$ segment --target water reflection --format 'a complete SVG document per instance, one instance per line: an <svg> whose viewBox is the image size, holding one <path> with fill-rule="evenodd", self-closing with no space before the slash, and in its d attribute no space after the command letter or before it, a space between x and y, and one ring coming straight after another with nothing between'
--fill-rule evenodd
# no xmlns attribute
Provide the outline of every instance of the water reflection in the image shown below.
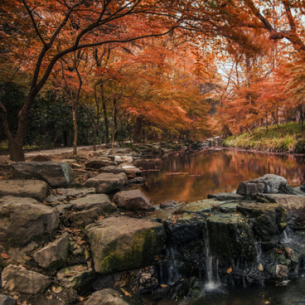
<svg viewBox="0 0 305 305"><path fill-rule="evenodd" d="M285 177L291 186L298 186L304 183L305 168L304 157L284 156L241 152L230 150L225 150L221 151L206 151L199 154L188 154L176 155L166 158L148 162L138 162L138 166L144 169L144 174L147 180L146 184L141 187L142 191L152 199L155 205L169 199L190 202L205 198L211 193L222 192L230 192L235 191L241 181L250 180L254 179L267 173L273 173Z"/></svg>

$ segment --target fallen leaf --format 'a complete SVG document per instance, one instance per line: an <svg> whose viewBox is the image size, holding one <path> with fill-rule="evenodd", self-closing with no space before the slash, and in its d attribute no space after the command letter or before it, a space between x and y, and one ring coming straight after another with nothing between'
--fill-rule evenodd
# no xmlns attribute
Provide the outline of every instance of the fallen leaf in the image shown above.
<svg viewBox="0 0 305 305"><path fill-rule="evenodd" d="M230 274L232 271L232 267L231 267L227 269L227 273Z"/></svg>
<svg viewBox="0 0 305 305"><path fill-rule="evenodd" d="M1 253L1 257L4 259L9 259L9 255L5 253Z"/></svg>
<svg viewBox="0 0 305 305"><path fill-rule="evenodd" d="M168 285L164 284L160 284L161 287L164 288L168 287Z"/></svg>
<svg viewBox="0 0 305 305"><path fill-rule="evenodd" d="M53 286L52 285L52 290L54 293L58 293L62 291L62 287L60 286L57 287Z"/></svg>
<svg viewBox="0 0 305 305"><path fill-rule="evenodd" d="M132 295L125 290L126 289L121 288L121 289L123 292L125 296L130 296Z"/></svg>
<svg viewBox="0 0 305 305"><path fill-rule="evenodd" d="M260 263L258 266L259 271L264 271L264 268L262 264Z"/></svg>

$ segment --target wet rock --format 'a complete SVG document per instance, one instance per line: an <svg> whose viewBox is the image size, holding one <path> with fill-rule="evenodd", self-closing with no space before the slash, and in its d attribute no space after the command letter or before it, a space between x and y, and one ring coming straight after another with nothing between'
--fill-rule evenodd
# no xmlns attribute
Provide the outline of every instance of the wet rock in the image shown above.
<svg viewBox="0 0 305 305"><path fill-rule="evenodd" d="M37 294L43 292L48 288L52 281L47 277L41 274L36 272L23 269L14 265L10 265L4 269L1 275L3 289L10 291L23 293L28 294Z"/></svg>
<svg viewBox="0 0 305 305"><path fill-rule="evenodd" d="M185 279L178 282L170 288L168 294L168 298L177 301L178 303L179 304L184 305L182 304L188 305L195 304L200 299L204 297L205 295L202 283L199 282L197 278L193 277L189 278L191 279Z"/></svg>
<svg viewBox="0 0 305 305"><path fill-rule="evenodd" d="M219 205L223 202L218 201L214 199L205 199L207 200L202 200L191 203L185 204L182 205L179 209L180 212L190 213L195 214L199 214L203 215L209 212L211 212L218 209Z"/></svg>
<svg viewBox="0 0 305 305"><path fill-rule="evenodd" d="M257 237L260 241L267 242L272 241L273 238L276 237L276 243L279 237L279 236L286 227L286 219L285 210L278 204L262 204L248 203L246 204L242 204L238 206L237 210L246 216L253 219L253 229Z"/></svg>
<svg viewBox="0 0 305 305"><path fill-rule="evenodd" d="M122 208L127 210L136 211L141 210L145 210L149 211L154 210L154 208L151 204L151 200L144 194L139 190L130 190L128 191L122 191L115 194L113 198L113 202L115 203L118 208Z"/></svg>
<svg viewBox="0 0 305 305"><path fill-rule="evenodd" d="M117 166L109 165L111 166L106 166L99 169L99 172L102 173L111 173L115 174L124 173L124 171L121 167Z"/></svg>
<svg viewBox="0 0 305 305"><path fill-rule="evenodd" d="M284 208L286 208L285 209L287 213L287 223L290 228L298 230L302 230L305 229L305 196L295 195L273 194L263 194L259 197L262 198L266 199L270 202L273 202L278 204Z"/></svg>
<svg viewBox="0 0 305 305"><path fill-rule="evenodd" d="M58 271L57 276L57 277L59 281L64 287L73 289L79 292L84 292L92 282L94 275L92 270L88 269L86 265L74 265L76 266L72 266L64 268Z"/></svg>
<svg viewBox="0 0 305 305"><path fill-rule="evenodd" d="M144 302L137 296L132 293L128 293L128 295L125 295L125 294L122 290L118 289L107 288L100 291L98 291L92 294L92 295L85 304L86 305L140 305L144 305Z"/></svg>
<svg viewBox="0 0 305 305"><path fill-rule="evenodd" d="M33 256L34 260L38 263L40 267L47 269L58 269L62 267L65 263L68 257L69 239L69 234L64 232L63 236L52 242L47 246L36 252Z"/></svg>
<svg viewBox="0 0 305 305"><path fill-rule="evenodd" d="M97 170L105 166L109 166L118 165L114 162L103 159L93 159L95 160L91 160L85 164L86 168L95 169Z"/></svg>
<svg viewBox="0 0 305 305"><path fill-rule="evenodd" d="M115 286L116 288L123 287L129 287L134 293L141 294L148 293L152 293L159 287L158 274L157 270L153 265L148 267L136 270L132 270L126 271L121 273L119 280L116 282Z"/></svg>
<svg viewBox="0 0 305 305"><path fill-rule="evenodd" d="M125 172L128 178L134 178L141 175L141 173L142 173L140 169L132 165L123 165L123 166L121 165L122 168Z"/></svg>
<svg viewBox="0 0 305 305"><path fill-rule="evenodd" d="M15 299L11 297L6 295L0 294L0 305L15 305Z"/></svg>
<svg viewBox="0 0 305 305"><path fill-rule="evenodd" d="M72 182L72 171L68 163L59 162L55 162L49 161L51 162L18 162L11 165L14 170L16 175L21 178L25 178L29 179L34 178L47 182L49 185L54 187L67 186Z"/></svg>
<svg viewBox="0 0 305 305"><path fill-rule="evenodd" d="M59 217L59 213L51 208L38 202L34 199L9 196L5 196L0 204L0 243L4 243L11 242L9 243L24 245L34 238L44 238L48 235L51 235L58 226Z"/></svg>
<svg viewBox="0 0 305 305"><path fill-rule="evenodd" d="M193 240L194 241L199 238L203 236L203 231L205 227L205 221L203 217L199 216L195 216L188 214L182 215L177 218L172 219L164 221L164 225L167 233L171 241L175 244L181 244L189 242Z"/></svg>
<svg viewBox="0 0 305 305"><path fill-rule="evenodd" d="M125 173L114 174L110 173L103 173L93 178L88 179L85 184L88 187L95 187L97 193L104 193L108 194L121 189L128 181L127 177Z"/></svg>
<svg viewBox="0 0 305 305"><path fill-rule="evenodd" d="M239 194L235 193L218 193L216 194L209 194L208 197L210 199L216 199L220 201L225 201L238 200L242 200L243 198L243 196Z"/></svg>
<svg viewBox="0 0 305 305"><path fill-rule="evenodd" d="M156 255L159 255L161 250L164 246L165 240L165 232L162 224L144 219L138 219L123 217L110 217L99 221L86 227L85 234L88 236L91 247L95 271L104 274L108 274L114 272L140 268L151 265Z"/></svg>
<svg viewBox="0 0 305 305"><path fill-rule="evenodd" d="M13 196L22 197L26 197L33 198L39 201L41 201L46 197L48 190L48 186L45 182L37 180L0 180L0 197L9 195Z"/></svg>
<svg viewBox="0 0 305 305"><path fill-rule="evenodd" d="M212 255L223 258L230 265L232 259L242 260L249 262L253 262L256 257L256 251L254 238L252 230L246 218L237 214L217 214L208 218L207 222L208 236Z"/></svg>
<svg viewBox="0 0 305 305"><path fill-rule="evenodd" d="M239 186L237 190L237 193L243 196L251 196L255 195L259 193L271 193L269 194L278 193L283 193L285 194L293 192L292 188L287 185L287 180L284 178L280 176L272 174L268 174L261 177L260 177L251 181L242 182Z"/></svg>
<svg viewBox="0 0 305 305"><path fill-rule="evenodd" d="M57 194L65 196L74 197L84 197L91 194L95 194L96 192L95 188L60 188L56 190Z"/></svg>
<svg viewBox="0 0 305 305"><path fill-rule="evenodd" d="M128 180L128 184L130 185L135 184L144 184L146 183L146 179L143 177L138 177Z"/></svg>
<svg viewBox="0 0 305 305"><path fill-rule="evenodd" d="M224 203L220 205L219 206L219 211L223 212L224 213L234 213L236 212L239 205L239 203L237 202L231 202L227 203Z"/></svg>
<svg viewBox="0 0 305 305"><path fill-rule="evenodd" d="M177 202L176 201L168 200L170 201L166 201L160 204L160 208L164 209L165 208L169 208L176 207Z"/></svg>

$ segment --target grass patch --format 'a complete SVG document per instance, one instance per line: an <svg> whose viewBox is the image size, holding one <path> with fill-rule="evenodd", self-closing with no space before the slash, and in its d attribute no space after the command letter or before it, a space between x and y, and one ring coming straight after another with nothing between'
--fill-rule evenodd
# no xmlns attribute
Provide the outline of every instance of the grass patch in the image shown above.
<svg viewBox="0 0 305 305"><path fill-rule="evenodd" d="M290 152L305 153L305 131L302 131L301 125L294 123L289 123L278 126L280 127L278 129L276 125L268 127L269 130L267 132L265 127L260 127L253 130L251 134L245 133L238 135L232 136L224 140L223 144L227 147L231 147L247 149L263 150L275 152Z"/></svg>

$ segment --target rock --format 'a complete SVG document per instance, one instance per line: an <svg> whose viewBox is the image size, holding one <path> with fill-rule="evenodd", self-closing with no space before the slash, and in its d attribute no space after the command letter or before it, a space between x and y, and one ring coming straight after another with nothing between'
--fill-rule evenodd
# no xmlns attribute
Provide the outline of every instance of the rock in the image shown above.
<svg viewBox="0 0 305 305"><path fill-rule="evenodd" d="M72 266L64 268L58 271L57 276L57 277L59 281L64 287L73 289L79 292L85 292L88 287L93 279L94 275L92 270L88 269L86 265L74 265L76 266Z"/></svg>
<svg viewBox="0 0 305 305"><path fill-rule="evenodd" d="M36 272L23 269L14 265L10 265L4 269L1 275L2 283L3 288L8 291L17 292L28 294L37 294L43 292L48 288L51 283L51 279L41 274Z"/></svg>
<svg viewBox="0 0 305 305"><path fill-rule="evenodd" d="M165 243L165 232L162 224L144 219L138 219L122 217L110 217L99 221L86 227L85 233L88 237L90 242L95 271L104 274L108 274L114 272L140 268L148 266L154 261L155 255L159 255Z"/></svg>
<svg viewBox="0 0 305 305"><path fill-rule="evenodd" d="M32 161L39 162L43 162L52 161L51 157L46 155L38 155L32 158Z"/></svg>
<svg viewBox="0 0 305 305"><path fill-rule="evenodd" d="M108 143L107 145L106 143L106 148L113 149L111 148L117 149L115 148L119 148L119 145L115 143L111 144L113 143Z"/></svg>
<svg viewBox="0 0 305 305"><path fill-rule="evenodd" d="M58 269L62 267L65 263L68 257L69 239L69 234L64 232L63 236L53 242L52 242L47 246L36 252L33 256L34 260L38 263L40 267L47 269Z"/></svg>
<svg viewBox="0 0 305 305"><path fill-rule="evenodd" d="M33 198L39 201L42 201L47 195L48 190L48 186L44 181L34 180L28 181L30 180L0 180L0 197L4 196L9 195L20 197L26 197Z"/></svg>
<svg viewBox="0 0 305 305"><path fill-rule="evenodd" d="M117 210L114 204L112 204L108 196L104 194L93 194L95 195L90 195L83 198L78 199L70 201L71 206L75 211L79 211L86 210L93 208L98 208L101 214L102 213L111 213L116 211Z"/></svg>
<svg viewBox="0 0 305 305"><path fill-rule="evenodd" d="M101 167L99 170L100 173L111 173L115 174L124 173L124 169L120 168L122 167L116 166L111 165L109 166Z"/></svg>
<svg viewBox="0 0 305 305"><path fill-rule="evenodd" d="M143 177L138 177L128 180L128 184L130 185L135 184L144 184L146 183L146 179Z"/></svg>
<svg viewBox="0 0 305 305"><path fill-rule="evenodd" d="M166 201L160 204L160 208L164 208L162 209L176 207L177 202L175 201L170 200Z"/></svg>
<svg viewBox="0 0 305 305"><path fill-rule="evenodd" d="M186 305L197 304L198 300L204 297L205 295L202 283L199 282L197 278L193 277L189 279L181 280L171 287L170 288L168 292L168 298L174 300L180 304Z"/></svg>
<svg viewBox="0 0 305 305"><path fill-rule="evenodd" d="M108 194L121 189L128 181L127 177L125 173L114 174L110 173L103 173L93 178L88 179L85 184L88 187L95 187L97 193L104 193Z"/></svg>
<svg viewBox="0 0 305 305"><path fill-rule="evenodd" d="M243 196L251 196L255 195L259 193L288 193L293 192L292 188L287 185L287 180L284 178L280 176L272 174L268 174L261 177L260 177L251 181L242 182L239 186L237 190L237 193Z"/></svg>
<svg viewBox="0 0 305 305"><path fill-rule="evenodd" d="M236 193L219 193L215 194L209 194L208 197L210 199L216 199L220 201L225 201L238 200L242 200L243 198L243 196Z"/></svg>
<svg viewBox="0 0 305 305"><path fill-rule="evenodd" d="M267 200L270 202L276 203L283 207L286 211L287 215L287 223L290 228L297 230L301 230L305 229L305 198L304 196L296 195L274 194L264 194L259 197Z"/></svg>
<svg viewBox="0 0 305 305"><path fill-rule="evenodd" d="M117 205L118 208L123 208L123 209L135 211L142 210L150 211L155 209L151 204L151 200L146 196L139 190L130 190L128 191L122 191L115 194L113 198L113 202Z"/></svg>
<svg viewBox="0 0 305 305"><path fill-rule="evenodd" d="M67 199L67 197L62 195L58 196L51 195L47 197L46 196L45 200L47 203L54 207L55 206L59 205L61 200L62 201L63 201Z"/></svg>
<svg viewBox="0 0 305 305"><path fill-rule="evenodd" d="M98 217L102 214L98 208L90 208L92 209L85 210L75 213L68 213L68 219L72 227L77 227L81 229L85 227L87 225L94 222Z"/></svg>
<svg viewBox="0 0 305 305"><path fill-rule="evenodd" d="M271 241L274 237L279 238L279 236L286 227L286 223L285 210L278 204L268 204L260 203L262 204L249 203L245 203L247 204L242 204L236 209L244 215L252 219L253 219L253 229L257 238L261 241L267 242Z"/></svg>
<svg viewBox="0 0 305 305"><path fill-rule="evenodd" d="M118 165L114 162L102 159L94 159L92 160L91 160L85 164L86 168L95 169L99 169L105 166L109 166Z"/></svg>
<svg viewBox="0 0 305 305"><path fill-rule="evenodd" d="M57 194L66 196L75 197L82 197L86 196L90 194L95 194L96 192L95 188L60 188L56 190Z"/></svg>
<svg viewBox="0 0 305 305"><path fill-rule="evenodd" d="M117 289L108 288L100 291L94 292L85 304L86 305L144 305L143 301L137 296L132 293L128 293L128 295L124 295L126 294L121 290Z"/></svg>
<svg viewBox="0 0 305 305"><path fill-rule="evenodd" d="M15 171L16 175L21 178L30 178L28 179L35 178L41 180L43 180L49 184L49 185L54 187L67 186L72 182L72 171L69 164L60 162L55 162L49 161L51 162L18 162L11 165Z"/></svg>
<svg viewBox="0 0 305 305"><path fill-rule="evenodd" d="M181 205L181 206L178 211L181 213L182 212L194 214L203 215L209 212L211 212L218 209L218 207L223 203L214 199L204 199L206 200L202 200L186 204Z"/></svg>
<svg viewBox="0 0 305 305"><path fill-rule="evenodd" d="M177 219L168 219L164 221L164 225L167 233L171 241L175 244L183 244L192 241L194 241L199 238L203 238L203 231L206 224L204 218L200 216L194 217L190 214L186 214L181 216Z"/></svg>
<svg viewBox="0 0 305 305"><path fill-rule="evenodd" d="M237 211L237 207L239 206L238 202L226 202L228 203L224 203L220 205L219 206L219 210L224 213L235 213Z"/></svg>
<svg viewBox="0 0 305 305"><path fill-rule="evenodd" d="M107 288L114 288L116 287L116 283L120 280L121 274L121 272L116 272L118 273L113 273L106 275L104 275L96 274L95 278L92 284L92 289L95 291L101 290Z"/></svg>
<svg viewBox="0 0 305 305"><path fill-rule="evenodd" d="M215 214L207 219L207 231L212 255L215 255L222 258L228 265L231 264L231 260L236 259L251 263L256 259L256 251L254 238L252 230L246 218L237 214Z"/></svg>
<svg viewBox="0 0 305 305"><path fill-rule="evenodd" d="M0 294L0 305L15 305L15 299L11 297L6 295Z"/></svg>
<svg viewBox="0 0 305 305"><path fill-rule="evenodd" d="M115 153L120 154L128 154L133 152L134 151L130 148L118 148L120 149L116 149L115 152Z"/></svg>
<svg viewBox="0 0 305 305"><path fill-rule="evenodd" d="M0 204L0 243L5 243L9 242L13 244L17 244L24 245L34 238L42 238L52 234L54 230L58 227L59 213L51 208L38 202L34 199L9 196L5 196Z"/></svg>
<svg viewBox="0 0 305 305"><path fill-rule="evenodd" d="M76 159L64 159L62 160L61 161L61 162L71 164L69 165L73 164L77 164L78 163Z"/></svg>
<svg viewBox="0 0 305 305"><path fill-rule="evenodd" d="M123 166L121 165L122 168L125 172L128 178L134 178L141 175L141 173L142 173L140 169L132 165L127 165Z"/></svg>

